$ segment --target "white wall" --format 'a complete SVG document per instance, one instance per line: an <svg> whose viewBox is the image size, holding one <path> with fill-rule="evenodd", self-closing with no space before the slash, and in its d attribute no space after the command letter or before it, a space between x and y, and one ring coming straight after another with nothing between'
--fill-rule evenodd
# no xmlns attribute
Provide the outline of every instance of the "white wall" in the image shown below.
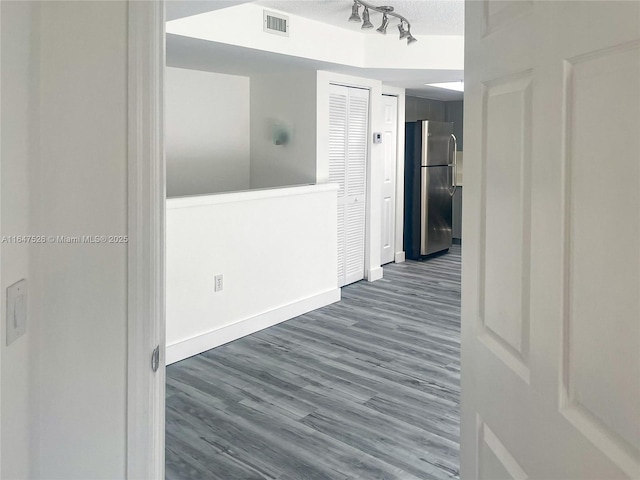
<svg viewBox="0 0 640 480"><path fill-rule="evenodd" d="M248 77L230 75L168 67L165 70L165 131L167 196L194 195L248 189L250 185L249 175L250 145L249 99L250 94Z"/></svg>
<svg viewBox="0 0 640 480"><path fill-rule="evenodd" d="M0 232L1 236L26 235L30 234L30 164L33 158L33 147L37 139L35 134L34 111L37 106L36 86L33 81L37 76L37 46L32 37L37 16L36 6L29 2L4 2L0 2L1 29L1 117L1 153L0 185L1 197ZM0 477L4 479L29 478L29 456L30 446L29 433L31 413L31 357L34 326L29 323L27 333L9 346L5 344L6 321L6 287L23 278L30 280L30 249L29 245L3 243L0 247L1 260L0 313L2 320L0 350L1 380L1 452L2 466ZM28 305L26 310L31 311L32 305Z"/></svg>
<svg viewBox="0 0 640 480"><path fill-rule="evenodd" d="M37 251L33 260L35 305L30 318L37 356L33 394L36 399L33 427L32 478L53 479L125 479L126 428L127 284L127 246L123 244L46 244ZM123 1L87 2L41 2L40 47L40 160L32 189L36 203L35 214L38 232L48 235L114 235L127 234L127 3Z"/></svg>
<svg viewBox="0 0 640 480"><path fill-rule="evenodd" d="M167 238L166 288L167 362L173 362L340 299L337 284L337 189L335 185L316 185L167 200ZM214 277L223 273L223 291L214 292Z"/></svg>
<svg viewBox="0 0 640 480"><path fill-rule="evenodd" d="M126 233L126 118L127 3L115 2L2 2L2 68L1 229L3 235L69 235ZM2 379L2 470L0 476L7 479L40 478L52 479L121 478L125 477L126 359L126 246L62 245L23 246L1 245L2 262L2 331L5 327L5 287L23 277L29 280L28 326L26 335L1 351Z"/></svg>
<svg viewBox="0 0 640 480"><path fill-rule="evenodd" d="M251 78L251 187L255 188L312 183L316 182L316 71L267 75L256 75ZM289 141L286 145L274 145L272 130L277 123L288 128L291 134Z"/></svg>

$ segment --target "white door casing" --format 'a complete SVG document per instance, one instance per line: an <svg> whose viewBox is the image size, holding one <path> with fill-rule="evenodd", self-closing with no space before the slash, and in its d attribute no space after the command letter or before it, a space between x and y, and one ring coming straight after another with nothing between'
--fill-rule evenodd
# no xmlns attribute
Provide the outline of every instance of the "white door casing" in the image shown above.
<svg viewBox="0 0 640 480"><path fill-rule="evenodd" d="M364 278L365 234L366 180L369 104L369 90L336 85L331 85L329 95L329 182L338 184L338 285L342 286Z"/></svg>
<svg viewBox="0 0 640 480"><path fill-rule="evenodd" d="M395 235L396 221L395 217L396 207L396 176L398 129L398 100L397 96L382 95L382 114L383 130L382 134L383 154L382 212L381 231L381 264L393 262L395 257Z"/></svg>
<svg viewBox="0 0 640 480"><path fill-rule="evenodd" d="M1 114L0 117L0 172L2 172L2 139ZM2 72L2 65L1 56L2 49L1 40L2 36L0 31L0 93L2 90L1 86ZM0 407L1 409L2 389L2 361L0 356ZM0 299L0 309L5 312L6 304L6 300L4 294ZM2 439L0 434L0 473L2 470ZM1 213L2 211L2 203L0 202L0 226L2 217ZM0 246L0 265L2 261L2 249ZM2 199L1 182L0 182L0 201ZM0 416L0 433L2 430L2 420ZM0 27L2 23L1 13L2 8L0 8ZM1 268L0 271L0 283L2 279L1 276ZM0 103L1 105L1 98Z"/></svg>
<svg viewBox="0 0 640 480"><path fill-rule="evenodd" d="M565 2L499 1L466 1L465 102L465 182L462 308L462 394L461 477L469 479L603 479L640 478L640 135L640 2L569 1Z"/></svg>
<svg viewBox="0 0 640 480"><path fill-rule="evenodd" d="M143 2L130 0L128 4L129 12L128 39L129 46L128 71L128 253L128 311L127 406L126 470L128 480L164 478L165 384L165 301L164 289L165 229L165 168L164 145L163 85L165 62L164 2ZM152 371L152 351L159 346L159 364L156 372Z"/></svg>

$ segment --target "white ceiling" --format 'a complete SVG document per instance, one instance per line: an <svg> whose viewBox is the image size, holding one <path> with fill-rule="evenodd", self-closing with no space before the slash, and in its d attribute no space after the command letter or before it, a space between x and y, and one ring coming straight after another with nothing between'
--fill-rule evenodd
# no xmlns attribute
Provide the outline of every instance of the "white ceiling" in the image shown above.
<svg viewBox="0 0 640 480"><path fill-rule="evenodd" d="M226 74L248 76L298 70L329 70L352 75L379 79L387 84L405 88L407 94L440 100L458 100L463 98L463 93L425 86L429 83L462 80L463 75L461 71L369 68L361 68L241 47L227 44L168 34L167 39L167 65ZM392 5L398 13L406 16L412 24L412 34L450 35L463 35L464 25L464 0L385 0L386 4ZM352 0L259 0L253 3L336 26L359 31L359 24L346 21L351 11ZM167 19L179 18L250 2L245 0L167 0ZM374 24L380 20L372 15L371 19Z"/></svg>
<svg viewBox="0 0 640 480"><path fill-rule="evenodd" d="M247 76L309 70L328 70L351 75L378 79L390 85L406 88L407 94L440 100L459 100L463 98L463 93L425 86L424 84L445 81L459 80L460 71L438 70L386 69L361 68L280 54L177 35L167 34L166 55L168 66L233 75Z"/></svg>
<svg viewBox="0 0 640 480"><path fill-rule="evenodd" d="M397 0L367 1L374 5L386 5L393 6L396 12L406 17L412 25L412 34L425 35L464 35L464 0ZM353 2L349 0L258 0L254 3L267 7L336 26L356 30L360 29L360 24L347 22ZM380 22L380 14L371 12L371 20L374 25Z"/></svg>
<svg viewBox="0 0 640 480"><path fill-rule="evenodd" d="M169 21L220 9L230 7L244 3L248 3L252 0L166 0L165 4L166 8L166 20Z"/></svg>

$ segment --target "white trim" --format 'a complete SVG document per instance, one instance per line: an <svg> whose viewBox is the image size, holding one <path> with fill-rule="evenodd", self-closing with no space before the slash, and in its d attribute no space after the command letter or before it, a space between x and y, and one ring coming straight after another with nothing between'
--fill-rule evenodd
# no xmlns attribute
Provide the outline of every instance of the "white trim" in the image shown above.
<svg viewBox="0 0 640 480"><path fill-rule="evenodd" d="M163 118L164 36L164 2L145 2L130 0L128 4L129 19L128 30L128 291L127 425L127 479L164 479L164 420L165 398L164 352L165 333L164 264L164 233L165 198ZM154 374L151 370L151 354L156 345L160 345L161 358L159 371Z"/></svg>
<svg viewBox="0 0 640 480"><path fill-rule="evenodd" d="M272 198L296 196L333 191L338 191L340 185L329 183L324 184L284 187L271 188L232 192L192 196L167 198L167 208L172 209L187 208L240 202L253 201Z"/></svg>
<svg viewBox="0 0 640 480"><path fill-rule="evenodd" d="M401 263L406 261L405 251L401 251L395 253L395 257L394 259L395 263Z"/></svg>
<svg viewBox="0 0 640 480"><path fill-rule="evenodd" d="M167 346L166 353L166 364L174 363L251 334L340 300L341 296L341 290L336 288L286 305L264 313L242 320Z"/></svg>
<svg viewBox="0 0 640 480"><path fill-rule="evenodd" d="M396 174L396 191L395 234L394 245L396 250L395 257L395 262L400 263L405 261L405 253L403 249L404 235L404 177L405 133L405 88L395 87L383 84L382 89L383 95L390 95L398 97L397 120L397 130L398 134L397 139Z"/></svg>
<svg viewBox="0 0 640 480"><path fill-rule="evenodd" d="M2 50L1 45L1 23L1 13L2 9L0 5L0 92L2 91L1 85L2 71L2 65L1 54ZM4 292L0 292L0 311L5 311L6 305L5 306L6 298ZM2 450L1 446L2 442L2 435L0 435L0 472L2 472ZM1 147L2 143L1 126L1 119L0 122L0 152L2 151ZM2 265L2 249L0 246L0 265ZM2 398L1 389L2 382L0 374L0 399ZM0 173L2 170L1 166L2 164L1 152L0 154ZM4 336L0 334L0 341L4 342ZM1 427L2 415L0 415L0 432L2 431ZM0 108L2 104L2 98L0 93ZM0 207L0 225L1 225L1 211ZM1 360L2 355L0 355L0 367L2 363ZM1 185L0 187L0 200L1 198ZM0 276L0 286L1 284L1 273ZM1 367L0 372L3 371ZM1 208L1 200L0 202L0 206Z"/></svg>
<svg viewBox="0 0 640 480"><path fill-rule="evenodd" d="M378 268L371 269L367 271L366 278L369 282L371 282L379 280L383 278L383 268L381 267L376 267Z"/></svg>

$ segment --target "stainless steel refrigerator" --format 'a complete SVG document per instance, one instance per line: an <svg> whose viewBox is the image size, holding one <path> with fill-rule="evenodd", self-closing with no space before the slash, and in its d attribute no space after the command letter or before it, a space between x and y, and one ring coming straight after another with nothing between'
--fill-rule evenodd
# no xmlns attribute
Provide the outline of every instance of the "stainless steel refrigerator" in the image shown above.
<svg viewBox="0 0 640 480"><path fill-rule="evenodd" d="M407 122L405 132L405 188L404 247L407 258L416 259L439 252L448 250L452 244L452 201L456 188L456 139L453 133L453 123L425 121Z"/></svg>

